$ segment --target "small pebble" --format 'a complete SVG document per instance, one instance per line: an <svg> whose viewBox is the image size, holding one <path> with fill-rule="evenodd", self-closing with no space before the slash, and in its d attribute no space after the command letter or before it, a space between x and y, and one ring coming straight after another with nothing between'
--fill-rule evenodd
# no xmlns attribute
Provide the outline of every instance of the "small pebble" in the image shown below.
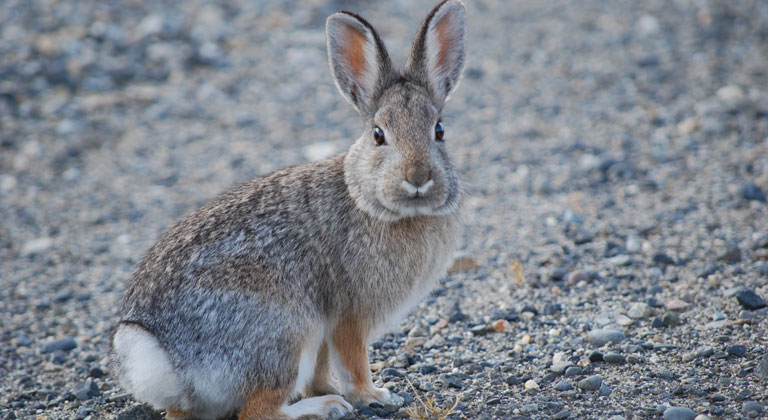
<svg viewBox="0 0 768 420"><path fill-rule="evenodd" d="M609 263L610 263L615 266L620 267L628 266L632 264L632 260L630 256L625 254L621 254L623 255L619 255L612 257L608 259Z"/></svg>
<svg viewBox="0 0 768 420"><path fill-rule="evenodd" d="M658 252L653 255L653 261L655 264L664 266L669 265L674 265L675 261L671 257L666 254L662 252Z"/></svg>
<svg viewBox="0 0 768 420"><path fill-rule="evenodd" d="M561 391L568 391L573 389L573 385L571 382L564 380L559 381L554 387L556 390Z"/></svg>
<svg viewBox="0 0 768 420"><path fill-rule="evenodd" d="M682 407L669 407L664 410L663 415L664 420L693 420L696 415L693 411L688 408Z"/></svg>
<svg viewBox="0 0 768 420"><path fill-rule="evenodd" d="M670 301L669 301L666 306L668 310L675 311L684 311L688 308L689 304L686 302L680 299L674 299Z"/></svg>
<svg viewBox="0 0 768 420"><path fill-rule="evenodd" d="M612 392L612 388L603 383L600 387L598 392L599 396L603 396L604 397L609 396Z"/></svg>
<svg viewBox="0 0 768 420"><path fill-rule="evenodd" d="M77 399L82 400L87 400L91 398L96 397L100 395L99 388L93 380L89 379L87 381L79 383L74 387L73 393Z"/></svg>
<svg viewBox="0 0 768 420"><path fill-rule="evenodd" d="M575 366L570 366L565 370L564 375L564 376L569 377L573 377L581 375L583 373L583 369L581 367Z"/></svg>
<svg viewBox="0 0 768 420"><path fill-rule="evenodd" d="M764 354L760 359L756 367L755 371L758 376L764 379L768 379L768 354Z"/></svg>
<svg viewBox="0 0 768 420"><path fill-rule="evenodd" d="M565 409L560 411L553 415L552 420L564 420L569 418L571 413L568 409Z"/></svg>
<svg viewBox="0 0 768 420"><path fill-rule="evenodd" d="M615 364L622 364L626 362L626 359L624 355L617 353L607 353L604 357L605 362Z"/></svg>
<svg viewBox="0 0 768 420"><path fill-rule="evenodd" d="M594 375L581 380L578 383L578 387L585 391L589 391L598 390L602 383L602 377L598 375Z"/></svg>
<svg viewBox="0 0 768 420"><path fill-rule="evenodd" d="M734 264L741 261L742 258L741 251L738 247L734 246L730 246L732 247L727 248L724 252L717 257L718 260L727 264Z"/></svg>
<svg viewBox="0 0 768 420"><path fill-rule="evenodd" d="M665 313L662 318L662 323L667 327L675 327L681 324L681 319L679 314L675 312L670 312Z"/></svg>
<svg viewBox="0 0 768 420"><path fill-rule="evenodd" d="M509 332L512 328L511 324L505 319L499 319L494 322L493 323L491 327L493 331L501 333Z"/></svg>
<svg viewBox="0 0 768 420"><path fill-rule="evenodd" d="M575 285L582 282L588 282L589 278L588 274L582 270L576 270L570 273L569 273L567 282L571 285Z"/></svg>
<svg viewBox="0 0 768 420"><path fill-rule="evenodd" d="M696 356L699 357L708 357L712 356L715 352L714 348L710 346L700 346L696 351Z"/></svg>
<svg viewBox="0 0 768 420"><path fill-rule="evenodd" d="M58 350L65 351L71 351L77 347L77 343L73 337L66 337L53 341L43 345L41 349L41 353L50 353Z"/></svg>
<svg viewBox="0 0 768 420"><path fill-rule="evenodd" d="M768 201L766 194L760 187L753 182L748 182L743 185L742 190L742 194L744 198L748 200L752 200L762 202Z"/></svg>
<svg viewBox="0 0 768 420"><path fill-rule="evenodd" d="M655 328L660 329L665 327L665 326L661 318L660 317L656 317L652 320L651 324L653 328Z"/></svg>
<svg viewBox="0 0 768 420"><path fill-rule="evenodd" d="M643 319L650 315L651 311L649 305L643 302L634 302L631 306L627 313L627 317L634 319Z"/></svg>
<svg viewBox="0 0 768 420"><path fill-rule="evenodd" d="M531 379L527 381L526 381L524 385L524 389L527 390L539 390L540 388L539 384L535 381L535 380Z"/></svg>
<svg viewBox="0 0 768 420"><path fill-rule="evenodd" d="M143 404L137 404L120 412L117 416L116 420L163 420L166 418L158 412L154 410L147 405Z"/></svg>
<svg viewBox="0 0 768 420"><path fill-rule="evenodd" d="M756 294L753 290L744 288L738 291L735 296L740 305L746 309L751 310L755 310L763 308L768 305L763 298Z"/></svg>
<svg viewBox="0 0 768 420"><path fill-rule="evenodd" d="M762 405L758 402L754 401L745 401L742 407L742 413L747 416L753 418L758 417L762 413L763 409Z"/></svg>
<svg viewBox="0 0 768 420"><path fill-rule="evenodd" d="M597 347L601 347L609 343L618 343L624 340L626 337L624 333L620 331L611 329L596 329L598 330L593 330L588 333L588 340L590 344Z"/></svg>
<svg viewBox="0 0 768 420"><path fill-rule="evenodd" d="M731 355L739 357L744 356L746 353L746 346L742 345L729 345L731 346L727 346L726 351Z"/></svg>
<svg viewBox="0 0 768 420"><path fill-rule="evenodd" d="M563 374L566 370L566 369L570 367L574 364L573 363L569 361L560 361L562 362L555 363L550 367L550 371L559 374Z"/></svg>
<svg viewBox="0 0 768 420"><path fill-rule="evenodd" d="M423 375L430 374L434 373L438 371L438 367L433 365L424 365L419 368L419 373Z"/></svg>

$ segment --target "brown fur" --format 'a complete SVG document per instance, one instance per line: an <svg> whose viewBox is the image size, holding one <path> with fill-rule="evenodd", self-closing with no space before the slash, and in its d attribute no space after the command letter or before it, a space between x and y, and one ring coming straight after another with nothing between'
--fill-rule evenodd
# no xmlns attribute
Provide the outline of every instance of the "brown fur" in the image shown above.
<svg viewBox="0 0 768 420"><path fill-rule="evenodd" d="M245 405L237 419L242 420L276 419L280 417L280 408L290 392L284 389L275 389L263 388L250 394L247 399Z"/></svg>
<svg viewBox="0 0 768 420"><path fill-rule="evenodd" d="M354 315L348 315L339 322L334 331L332 337L333 345L337 352L345 370L350 377L354 390L345 396L352 402L367 402L376 401L380 392L373 386L366 345L370 331L369 327L365 325L361 317Z"/></svg>
<svg viewBox="0 0 768 420"><path fill-rule="evenodd" d="M169 420L174 420L187 419L192 417L189 413L182 410L177 410L171 409L166 411L166 418Z"/></svg>

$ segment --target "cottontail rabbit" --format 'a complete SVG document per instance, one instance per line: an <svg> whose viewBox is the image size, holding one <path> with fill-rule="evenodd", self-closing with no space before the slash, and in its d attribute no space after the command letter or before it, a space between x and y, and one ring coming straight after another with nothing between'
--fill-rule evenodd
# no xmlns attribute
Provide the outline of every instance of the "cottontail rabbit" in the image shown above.
<svg viewBox="0 0 768 420"><path fill-rule="evenodd" d="M446 98L459 82L465 58L465 7L460 0L448 0L435 7L421 26L404 70L396 69L375 29L360 16L343 11L327 18L327 44L330 64L338 89L360 113L367 128L347 153L322 161L284 169L239 186L203 206L164 234L143 260L129 282L121 309L122 318L113 336L112 363L119 382L137 398L165 411L172 418L216 418L240 412L240 419L319 417L340 417L353 409L350 403L387 402L389 391L373 386L366 348L372 336L405 315L445 272L458 243L460 186L446 150L446 140L440 116Z"/></svg>

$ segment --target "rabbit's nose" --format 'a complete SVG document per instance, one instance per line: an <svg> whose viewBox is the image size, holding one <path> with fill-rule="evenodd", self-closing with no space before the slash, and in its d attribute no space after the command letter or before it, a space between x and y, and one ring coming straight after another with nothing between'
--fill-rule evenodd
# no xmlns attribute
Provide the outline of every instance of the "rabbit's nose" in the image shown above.
<svg viewBox="0 0 768 420"><path fill-rule="evenodd" d="M425 165L415 165L409 168L408 168L405 174L405 180L415 188L419 188L423 186L431 180L431 170Z"/></svg>

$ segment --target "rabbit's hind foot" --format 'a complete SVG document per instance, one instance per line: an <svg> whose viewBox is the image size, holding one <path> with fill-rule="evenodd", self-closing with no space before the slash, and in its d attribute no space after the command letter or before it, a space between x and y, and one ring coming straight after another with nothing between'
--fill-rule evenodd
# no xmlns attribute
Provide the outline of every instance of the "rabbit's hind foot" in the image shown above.
<svg viewBox="0 0 768 420"><path fill-rule="evenodd" d="M315 416L324 419L333 420L340 419L353 410L352 405L339 395L326 395L324 396L307 398L282 408L282 414L290 419L296 419L308 416Z"/></svg>
<svg viewBox="0 0 768 420"><path fill-rule="evenodd" d="M303 399L289 405L287 399L289 393L278 390L262 390L251 394L239 416L239 420L283 419L296 419L308 417L333 420L341 418L353 410L352 406L339 395L328 395Z"/></svg>

